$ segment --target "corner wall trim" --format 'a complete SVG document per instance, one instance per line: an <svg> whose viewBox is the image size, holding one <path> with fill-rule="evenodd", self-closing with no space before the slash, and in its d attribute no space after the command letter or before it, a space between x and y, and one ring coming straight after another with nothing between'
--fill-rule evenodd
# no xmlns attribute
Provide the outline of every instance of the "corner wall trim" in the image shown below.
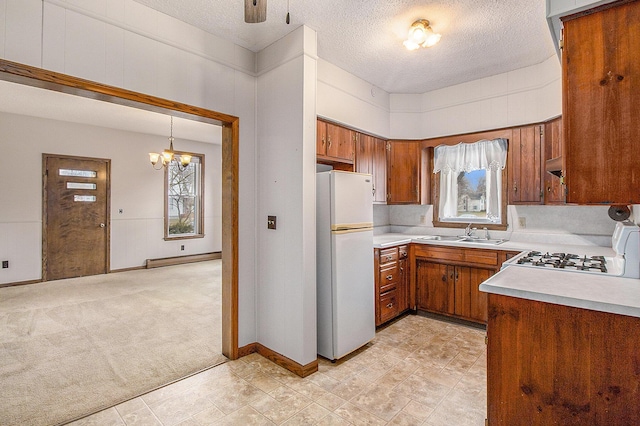
<svg viewBox="0 0 640 426"><path fill-rule="evenodd" d="M175 265L191 263L203 261L221 259L223 254L220 252L214 252L210 253L200 254L163 258L153 259L146 259L146 269L149 269L159 267Z"/></svg>
<svg viewBox="0 0 640 426"><path fill-rule="evenodd" d="M302 365L292 360L287 357L276 352L259 343L255 342L239 348L238 355L240 357L246 356L252 353L257 353L278 365L286 369L303 378L308 376L317 371L318 371L318 363L317 359L306 365Z"/></svg>

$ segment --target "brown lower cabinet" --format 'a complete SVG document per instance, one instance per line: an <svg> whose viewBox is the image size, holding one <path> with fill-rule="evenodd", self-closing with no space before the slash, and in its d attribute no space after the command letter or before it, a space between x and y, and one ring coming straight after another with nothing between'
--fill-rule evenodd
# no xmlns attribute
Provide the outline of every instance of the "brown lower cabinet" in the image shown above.
<svg viewBox="0 0 640 426"><path fill-rule="evenodd" d="M486 295L478 290L478 286L496 272L495 269L478 268L456 265L449 265L421 260L417 260L416 265L417 283L418 283L416 303L418 309L458 317L476 322L487 323L487 306Z"/></svg>
<svg viewBox="0 0 640 426"><path fill-rule="evenodd" d="M374 249L375 287L376 297L375 303L376 321L376 326L380 325L398 316L409 308L409 292L407 267L408 249L408 245L403 245L380 249Z"/></svg>
<svg viewBox="0 0 640 426"><path fill-rule="evenodd" d="M479 285L495 273L505 259L507 252L470 248L462 248L431 245L415 245L414 251L415 269L416 305L417 309L459 318L480 323L487 323L487 304L486 295L478 290Z"/></svg>
<svg viewBox="0 0 640 426"><path fill-rule="evenodd" d="M639 425L640 421L640 354L635 336L640 335L640 318L492 294L488 297L487 356L488 422L489 426L504 425Z"/></svg>

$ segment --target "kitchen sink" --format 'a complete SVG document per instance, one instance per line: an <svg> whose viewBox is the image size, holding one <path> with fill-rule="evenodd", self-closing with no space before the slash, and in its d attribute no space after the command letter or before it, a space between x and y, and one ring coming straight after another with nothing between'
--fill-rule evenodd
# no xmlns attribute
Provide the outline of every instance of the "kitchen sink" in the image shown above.
<svg viewBox="0 0 640 426"><path fill-rule="evenodd" d="M502 239L491 239L477 238L461 236L448 236L430 235L419 237L416 240L440 241L455 242L459 242L472 243L486 245L498 245L506 241Z"/></svg>
<svg viewBox="0 0 640 426"><path fill-rule="evenodd" d="M423 240L446 241L459 241L461 237L455 236L446 236L431 235L427 236L423 236L416 239Z"/></svg>
<svg viewBox="0 0 640 426"><path fill-rule="evenodd" d="M462 237L457 241L462 242L475 243L479 244L492 245L497 245L505 242L507 240L501 239L490 239L478 238Z"/></svg>

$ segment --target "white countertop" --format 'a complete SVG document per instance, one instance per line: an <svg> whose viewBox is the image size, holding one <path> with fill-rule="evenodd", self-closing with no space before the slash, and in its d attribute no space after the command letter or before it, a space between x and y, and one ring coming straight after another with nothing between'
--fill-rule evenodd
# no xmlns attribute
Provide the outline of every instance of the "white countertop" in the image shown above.
<svg viewBox="0 0 640 426"><path fill-rule="evenodd" d="M481 291L539 301L618 314L640 317L640 279L615 277L610 275L585 273L538 268L511 266L500 271L480 285ZM520 241L507 241L498 245L479 244L471 242L458 242L431 240L419 240L420 235L398 234L387 233L374 236L374 248L381 248L413 242L423 244L442 245L454 247L470 247L494 250L525 251L532 250L606 256L614 256L615 254L611 247L604 247L591 244L577 245Z"/></svg>
<svg viewBox="0 0 640 426"><path fill-rule="evenodd" d="M373 248L385 248L403 244L414 243L459 247L481 248L491 250L520 251L534 250L543 251L573 253L580 255L587 255L592 256L596 255L609 256L614 256L615 254L611 248L594 245L576 245L519 241L507 241L503 243L495 245L491 244L483 244L471 242L460 242L437 240L420 240L421 235L394 233L386 233L373 236Z"/></svg>
<svg viewBox="0 0 640 426"><path fill-rule="evenodd" d="M640 279L613 277L609 275L584 273L549 269L512 266L503 269L480 285L480 290L485 292L568 306L618 314L640 317Z"/></svg>

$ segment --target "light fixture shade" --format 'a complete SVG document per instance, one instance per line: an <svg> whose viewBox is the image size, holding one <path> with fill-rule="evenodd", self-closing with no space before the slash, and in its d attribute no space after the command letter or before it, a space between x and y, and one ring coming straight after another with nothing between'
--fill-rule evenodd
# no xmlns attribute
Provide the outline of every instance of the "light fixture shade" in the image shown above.
<svg viewBox="0 0 640 426"><path fill-rule="evenodd" d="M431 32L431 34L427 37L425 41L422 45L424 47L431 47L438 43L440 40L441 36L442 35Z"/></svg>
<svg viewBox="0 0 640 426"><path fill-rule="evenodd" d="M442 35L433 32L433 31L428 20L421 19L414 22L409 29L407 39L402 44L409 50L417 50L420 46L425 47L431 47L438 43Z"/></svg>
<svg viewBox="0 0 640 426"><path fill-rule="evenodd" d="M174 155L172 151L164 151L162 154L162 159L164 164L167 164L171 162L173 158Z"/></svg>
<svg viewBox="0 0 640 426"><path fill-rule="evenodd" d="M155 166L157 163L160 157L160 154L158 153L149 153L149 156L151 164Z"/></svg>
<svg viewBox="0 0 640 426"><path fill-rule="evenodd" d="M403 44L408 50L415 50L419 48L420 46L419 44L410 39L408 39L404 41Z"/></svg>
<svg viewBox="0 0 640 426"><path fill-rule="evenodd" d="M189 165L191 161L191 155L184 154L180 156L180 162L183 167L185 167Z"/></svg>

